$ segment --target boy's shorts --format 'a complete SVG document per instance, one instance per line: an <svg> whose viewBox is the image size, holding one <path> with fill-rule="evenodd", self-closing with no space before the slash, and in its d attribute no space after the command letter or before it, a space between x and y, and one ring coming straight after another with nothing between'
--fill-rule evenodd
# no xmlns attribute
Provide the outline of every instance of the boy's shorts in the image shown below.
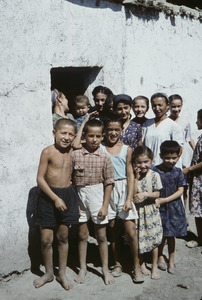
<svg viewBox="0 0 202 300"><path fill-rule="evenodd" d="M50 187L53 192L64 201L68 209L64 211L60 211L56 208L54 203L52 199L51 199L41 190L38 201L38 208L37 213L38 215L37 220L37 224L44 227L54 227L61 224L66 225L77 224L78 222L79 217L78 202L78 196L75 190L71 184L70 186L69 186L65 188L60 188Z"/></svg>
<svg viewBox="0 0 202 300"><path fill-rule="evenodd" d="M91 218L94 224L106 224L108 223L108 219L107 215L103 221L103 219L99 219L98 214L103 204L104 198L104 186L102 183L100 184L88 186L82 187L84 186L77 186L76 189L78 193L80 200L79 199L80 210L80 214L79 223L86 222Z"/></svg>
<svg viewBox="0 0 202 300"><path fill-rule="evenodd" d="M111 220L115 219L117 215L120 219L127 220L131 220L138 219L138 215L134 204L132 201L132 209L127 212L126 212L122 210L124 205L127 198L127 180L125 179L121 179L123 180L119 180L115 181L115 185L112 191L111 196L110 203L108 211L108 219Z"/></svg>

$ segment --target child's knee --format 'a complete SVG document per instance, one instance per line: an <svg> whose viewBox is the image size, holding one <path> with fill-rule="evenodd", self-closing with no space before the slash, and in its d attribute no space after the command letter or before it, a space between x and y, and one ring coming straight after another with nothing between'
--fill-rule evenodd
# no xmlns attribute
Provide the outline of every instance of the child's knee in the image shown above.
<svg viewBox="0 0 202 300"><path fill-rule="evenodd" d="M61 243L65 244L68 243L68 235L66 234L58 234L57 237L58 242Z"/></svg>
<svg viewBox="0 0 202 300"><path fill-rule="evenodd" d="M137 240L137 236L135 228L134 230L127 231L126 234L127 238L129 242L136 241Z"/></svg>
<svg viewBox="0 0 202 300"><path fill-rule="evenodd" d="M98 243L102 243L107 241L106 232L98 232L97 231L96 236Z"/></svg>
<svg viewBox="0 0 202 300"><path fill-rule="evenodd" d="M52 247L53 240L50 238L45 238L41 240L41 246L44 248L48 248Z"/></svg>
<svg viewBox="0 0 202 300"><path fill-rule="evenodd" d="M80 241L83 241L88 239L89 233L88 228L79 228L78 236Z"/></svg>

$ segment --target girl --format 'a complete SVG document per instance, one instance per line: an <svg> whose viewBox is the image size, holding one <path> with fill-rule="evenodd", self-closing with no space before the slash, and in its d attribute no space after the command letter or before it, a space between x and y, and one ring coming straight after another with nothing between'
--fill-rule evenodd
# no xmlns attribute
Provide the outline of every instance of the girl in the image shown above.
<svg viewBox="0 0 202 300"><path fill-rule="evenodd" d="M142 126L145 121L146 123L147 117L146 119L145 115L149 108L149 99L147 97L143 96L138 96L133 99L133 103L132 108L134 113L136 117L132 119L132 121L137 123L141 125Z"/></svg>
<svg viewBox="0 0 202 300"><path fill-rule="evenodd" d="M130 112L132 104L132 100L130 96L123 94L119 94L121 95L116 95L113 100L113 108L116 113L117 114L122 118L123 122L123 130L120 139L125 145L129 145L133 150L138 146L142 146L142 129L140 125L130 120L131 117Z"/></svg>
<svg viewBox="0 0 202 300"><path fill-rule="evenodd" d="M94 102L95 102L95 107L94 107L89 111L91 112L96 110L99 114L100 119L102 119L104 116L104 111L103 113L104 105L105 103L107 98L112 96L113 95L112 91L108 88L103 86L97 86L93 89L92 93Z"/></svg>
<svg viewBox="0 0 202 300"><path fill-rule="evenodd" d="M174 274L176 269L175 268L174 260L175 244L175 237L187 236L187 226L185 212L181 197L183 193L183 187L186 183L184 176L181 169L175 167L176 164L179 158L181 146L175 141L164 141L160 147L160 153L163 163L153 168L153 170L159 173L162 181L163 188L160 192L160 198L156 199L156 203L157 207L160 207L160 212L162 221L163 229L163 239L162 243L159 248L159 257L158 266L161 270L165 271L167 268L167 266L163 256L163 250L166 238L167 240L169 257L169 261L168 272Z"/></svg>
<svg viewBox="0 0 202 300"><path fill-rule="evenodd" d="M65 95L61 92L60 93L57 89L53 89L51 93L52 111L53 127L59 119L64 118L74 120L72 114L68 113L69 111L68 101Z"/></svg>
<svg viewBox="0 0 202 300"><path fill-rule="evenodd" d="M202 245L202 200L201 202L202 196L202 134L201 134L196 145L193 156L191 166L187 168L183 169L183 173L186 174L190 174L192 178L192 182L190 190L190 206L191 214L195 217L195 221L198 237L197 241L188 241L187 246L191 248L193 247L200 246ZM202 128L202 110L201 108L198 112L197 117L197 121L196 123L199 130L201 130Z"/></svg>
<svg viewBox="0 0 202 300"><path fill-rule="evenodd" d="M183 143L183 139L182 130L178 124L169 118L167 117L166 113L168 109L169 105L169 101L167 96L163 93L156 93L152 95L151 100L152 109L155 115L155 118L147 120L143 125L143 143L152 150L155 158L154 165L159 165L162 161L159 154L160 152L160 146L163 141L168 140L174 140L178 141L181 146ZM178 166L181 167L181 162L178 162Z"/></svg>
<svg viewBox="0 0 202 300"><path fill-rule="evenodd" d="M134 201L139 215L138 224L139 252L141 261L141 270L144 275L148 275L149 273L143 261L143 257L141 254L152 251L152 257L153 255L151 278L154 279L160 279L157 268L158 252L158 247L162 240L162 228L160 214L158 209L155 204L155 199L159 197L160 193L159 191L162 187L162 186L159 174L155 172L150 169L152 163L153 157L153 153L148 147L140 146L133 151L132 158L135 179L134 180Z"/></svg>

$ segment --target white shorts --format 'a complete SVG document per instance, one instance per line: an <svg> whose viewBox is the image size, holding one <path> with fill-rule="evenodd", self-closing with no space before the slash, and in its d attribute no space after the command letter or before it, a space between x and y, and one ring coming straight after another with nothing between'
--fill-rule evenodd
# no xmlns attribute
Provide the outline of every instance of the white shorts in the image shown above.
<svg viewBox="0 0 202 300"><path fill-rule="evenodd" d="M127 198L127 179L122 179L124 180L119 180L115 181L115 185L112 191L111 196L110 203L108 211L108 219L111 220L116 218L116 216L124 220L131 220L138 219L138 216L134 203L132 203L132 208L131 210L127 212L123 211L123 207Z"/></svg>
<svg viewBox="0 0 202 300"><path fill-rule="evenodd" d="M86 222L91 218L94 224L106 224L108 223L108 219L107 215L103 221L103 219L99 219L98 214L103 204L104 198L104 186L102 183L100 184L88 186L82 187L84 186L77 186L76 189L78 193L80 200L79 199L80 211L80 216L79 221L80 223L85 222Z"/></svg>

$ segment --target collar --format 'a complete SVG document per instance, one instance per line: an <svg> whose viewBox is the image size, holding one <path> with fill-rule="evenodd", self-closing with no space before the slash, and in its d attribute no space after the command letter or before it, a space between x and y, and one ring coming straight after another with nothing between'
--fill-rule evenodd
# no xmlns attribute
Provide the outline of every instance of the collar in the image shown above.
<svg viewBox="0 0 202 300"><path fill-rule="evenodd" d="M85 155L91 154L96 156L100 156L101 151L100 148L100 147L93 152L89 152L86 148L82 147L81 151L82 149L82 154Z"/></svg>

